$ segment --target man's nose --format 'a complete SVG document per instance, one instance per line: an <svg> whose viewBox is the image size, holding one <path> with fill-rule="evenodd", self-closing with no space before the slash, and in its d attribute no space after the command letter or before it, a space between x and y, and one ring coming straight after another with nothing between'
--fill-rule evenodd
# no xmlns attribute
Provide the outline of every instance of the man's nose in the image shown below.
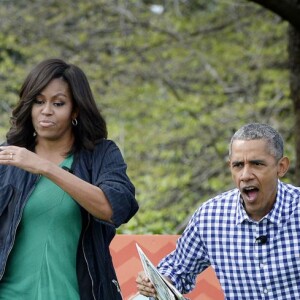
<svg viewBox="0 0 300 300"><path fill-rule="evenodd" d="M253 174L252 171L251 167L250 167L246 165L246 167L245 165L241 172L241 179L243 180L247 180L252 179Z"/></svg>

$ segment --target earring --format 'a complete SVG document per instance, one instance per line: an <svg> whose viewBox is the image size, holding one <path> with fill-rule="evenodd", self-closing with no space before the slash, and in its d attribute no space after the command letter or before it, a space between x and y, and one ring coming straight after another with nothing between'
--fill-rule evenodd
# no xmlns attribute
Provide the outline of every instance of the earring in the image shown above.
<svg viewBox="0 0 300 300"><path fill-rule="evenodd" d="M74 127L78 125L78 122L76 118L75 117L72 121L72 124Z"/></svg>

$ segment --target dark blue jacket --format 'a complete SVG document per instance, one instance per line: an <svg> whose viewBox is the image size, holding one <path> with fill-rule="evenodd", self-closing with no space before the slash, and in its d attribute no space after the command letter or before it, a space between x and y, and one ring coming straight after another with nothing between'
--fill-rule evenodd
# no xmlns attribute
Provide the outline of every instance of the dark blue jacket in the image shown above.
<svg viewBox="0 0 300 300"><path fill-rule="evenodd" d="M138 205L135 199L135 190L126 173L127 168L119 149L114 142L107 140L101 140L93 151L83 150L75 154L71 172L82 179L100 187L109 200L113 210L113 224L105 222L95 218L81 207L81 212L83 225L77 252L77 275L81 300L117 300L122 299L118 283L109 250L109 245L116 232L116 228L130 219L138 211ZM16 167L0 165L0 280L4 273L8 256L13 246L18 225L21 219L24 207L40 176L28 172Z"/></svg>

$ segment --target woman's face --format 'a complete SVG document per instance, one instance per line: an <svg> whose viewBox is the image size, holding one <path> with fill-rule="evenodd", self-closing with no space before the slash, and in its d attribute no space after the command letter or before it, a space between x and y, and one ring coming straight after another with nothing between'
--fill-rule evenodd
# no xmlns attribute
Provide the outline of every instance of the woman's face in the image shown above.
<svg viewBox="0 0 300 300"><path fill-rule="evenodd" d="M72 138L72 119L76 118L76 113L73 112L73 103L68 84L62 78L52 79L36 98L32 107L31 115L33 126L36 132L38 141L45 139L51 141L59 141Z"/></svg>

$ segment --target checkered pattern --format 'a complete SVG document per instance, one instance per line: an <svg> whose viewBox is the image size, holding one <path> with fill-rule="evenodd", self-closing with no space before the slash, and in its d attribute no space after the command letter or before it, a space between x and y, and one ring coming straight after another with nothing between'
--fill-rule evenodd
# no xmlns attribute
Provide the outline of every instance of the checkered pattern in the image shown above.
<svg viewBox="0 0 300 300"><path fill-rule="evenodd" d="M222 194L204 203L194 214L182 236L178 241L176 249L160 262L159 269L162 274L169 276L179 290L184 293L188 292L194 287L196 276L210 265L214 268L224 291L226 299L239 299L256 300L260 299L285 300L300 299L300 189L279 181L277 197L274 207L270 213L258 222L251 220L247 215L241 203L239 190L235 189ZM263 235L267 235L267 242L263 244L256 243L256 238Z"/></svg>

